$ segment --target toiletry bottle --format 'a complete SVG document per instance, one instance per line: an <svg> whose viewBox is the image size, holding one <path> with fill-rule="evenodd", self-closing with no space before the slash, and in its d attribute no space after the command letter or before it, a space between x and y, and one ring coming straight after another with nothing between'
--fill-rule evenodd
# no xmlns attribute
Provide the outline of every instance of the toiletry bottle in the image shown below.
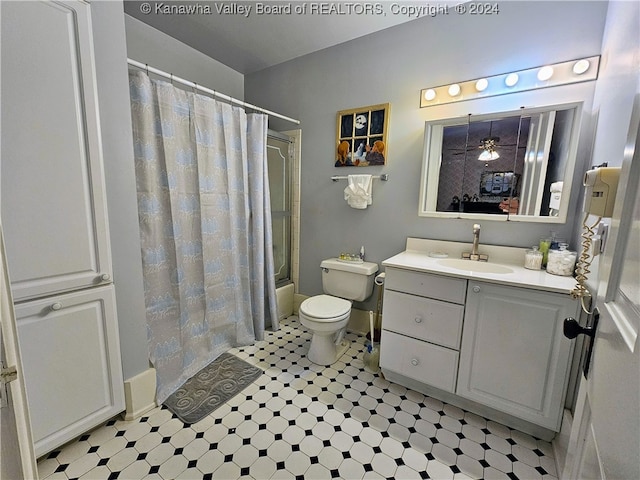
<svg viewBox="0 0 640 480"><path fill-rule="evenodd" d="M543 255L542 260L542 268L546 268L547 263L548 259L548 252L550 248L551 244L551 239L549 238L541 238L539 242L539 250L542 254Z"/></svg>
<svg viewBox="0 0 640 480"><path fill-rule="evenodd" d="M360 253L360 259L364 261L365 257L365 247L363 246L361 246Z"/></svg>

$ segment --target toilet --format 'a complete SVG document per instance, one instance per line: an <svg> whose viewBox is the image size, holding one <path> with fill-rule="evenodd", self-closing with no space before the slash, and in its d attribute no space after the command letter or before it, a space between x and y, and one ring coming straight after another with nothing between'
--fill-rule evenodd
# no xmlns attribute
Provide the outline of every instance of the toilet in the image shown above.
<svg viewBox="0 0 640 480"><path fill-rule="evenodd" d="M330 365L336 362L339 357L343 355L350 345L343 339L350 316L352 301L364 301L372 295L374 281L374 276L378 269L378 265L370 262L359 262L345 261L336 258L332 258L321 261L323 294L314 296L303 301L299 309L300 323L312 331L312 337L307 359L316 364L323 365Z"/></svg>

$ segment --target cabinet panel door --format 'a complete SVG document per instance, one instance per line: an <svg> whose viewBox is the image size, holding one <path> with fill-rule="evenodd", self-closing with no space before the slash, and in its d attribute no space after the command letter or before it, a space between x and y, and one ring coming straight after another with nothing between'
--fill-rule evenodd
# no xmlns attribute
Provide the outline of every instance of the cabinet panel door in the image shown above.
<svg viewBox="0 0 640 480"><path fill-rule="evenodd" d="M102 274L110 274L104 193L90 27L89 6L81 2L2 2L1 55L2 62L1 203L8 261L14 299L18 301L96 284Z"/></svg>
<svg viewBox="0 0 640 480"><path fill-rule="evenodd" d="M568 296L525 289L470 282L469 286L460 356L460 364L456 394L462 396L553 430L558 431L566 387L572 343L562 335L563 318L576 315L576 302Z"/></svg>
<svg viewBox="0 0 640 480"><path fill-rule="evenodd" d="M47 452L124 410L123 380L120 359L118 331L113 320L115 313L115 300L112 286L107 286L20 304L16 306L17 327L35 447L37 456Z"/></svg>
<svg viewBox="0 0 640 480"><path fill-rule="evenodd" d="M454 392L456 381L456 373L458 366L458 352L453 350L414 339L385 330L382 330L380 366L383 370L387 369L423 383L433 386L448 392Z"/></svg>
<svg viewBox="0 0 640 480"><path fill-rule="evenodd" d="M464 306L403 293L386 290L383 305L383 317L385 321L385 329L454 349L459 349L464 313Z"/></svg>

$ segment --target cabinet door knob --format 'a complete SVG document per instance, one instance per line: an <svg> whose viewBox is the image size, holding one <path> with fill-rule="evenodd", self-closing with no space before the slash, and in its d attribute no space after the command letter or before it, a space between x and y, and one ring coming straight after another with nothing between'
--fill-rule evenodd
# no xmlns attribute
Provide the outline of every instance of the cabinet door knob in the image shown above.
<svg viewBox="0 0 640 480"><path fill-rule="evenodd" d="M417 366L420 363L418 359L417 358L413 358L411 361L411 363L413 366Z"/></svg>
<svg viewBox="0 0 640 480"><path fill-rule="evenodd" d="M481 291L481 287L476 285L476 286L473 287L473 292L478 293Z"/></svg>
<svg viewBox="0 0 640 480"><path fill-rule="evenodd" d="M415 320L415 322L419 324L420 323L423 321L422 317L418 316L416 316L414 320Z"/></svg>
<svg viewBox="0 0 640 480"><path fill-rule="evenodd" d="M62 308L62 304L59 302L55 302L57 303L53 303L50 308L52 309L50 310L56 311L60 310Z"/></svg>
<svg viewBox="0 0 640 480"><path fill-rule="evenodd" d="M100 278L101 281L109 281L111 278L110 274L106 273L105 273L101 275Z"/></svg>

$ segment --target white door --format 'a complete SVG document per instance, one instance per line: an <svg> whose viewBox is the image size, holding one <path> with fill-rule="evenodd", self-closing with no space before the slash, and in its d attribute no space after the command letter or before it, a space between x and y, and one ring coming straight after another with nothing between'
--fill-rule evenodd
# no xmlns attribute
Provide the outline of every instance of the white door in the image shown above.
<svg viewBox="0 0 640 480"><path fill-rule="evenodd" d="M22 478L37 479L37 469L32 442L24 382L17 339L16 323L6 267L2 230L0 225L0 356L3 371L7 374L4 380L10 380L9 372L15 367L15 378L8 383L0 380L0 478L7 479L17 479Z"/></svg>
<svg viewBox="0 0 640 480"><path fill-rule="evenodd" d="M600 265L599 283L596 304L600 314L590 371L586 379L582 377L563 478L578 479L602 478L613 479L640 479L640 346L638 339L640 324L640 200L639 186L640 172L640 102L636 96L625 152L616 204L611 223L611 232Z"/></svg>

